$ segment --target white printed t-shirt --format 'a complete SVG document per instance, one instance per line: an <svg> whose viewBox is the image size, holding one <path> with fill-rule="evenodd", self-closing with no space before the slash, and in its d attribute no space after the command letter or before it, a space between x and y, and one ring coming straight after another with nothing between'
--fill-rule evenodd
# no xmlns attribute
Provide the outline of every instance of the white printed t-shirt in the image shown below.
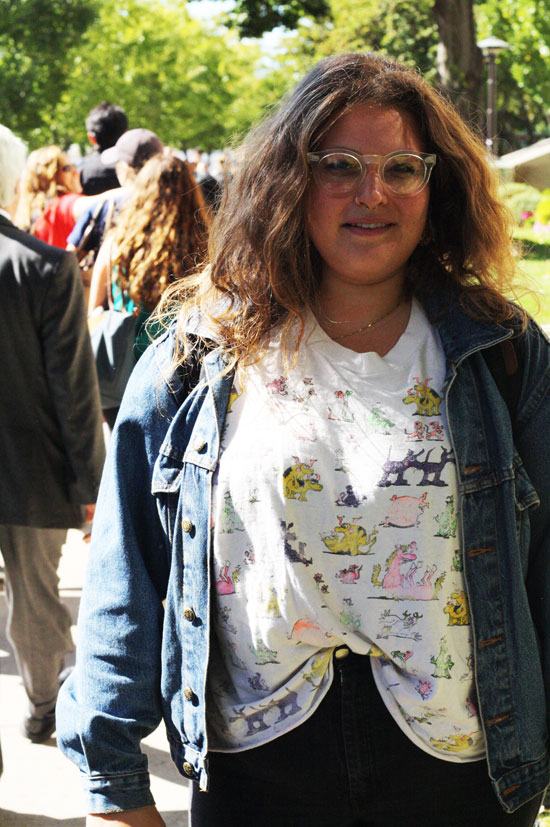
<svg viewBox="0 0 550 827"><path fill-rule="evenodd" d="M457 534L456 474L442 399L445 365L442 346L419 303L414 300L407 329L389 354L357 353L333 341L312 318L295 369L285 374L276 336L263 360L247 369L244 391L237 381L231 394L213 498L214 638L208 685L209 748L215 751L236 751L258 746L299 725L314 712L332 683L334 648L345 645L357 654L370 655L376 685L393 718L415 745L443 760L472 761L484 755L484 742L476 707L470 621Z"/></svg>

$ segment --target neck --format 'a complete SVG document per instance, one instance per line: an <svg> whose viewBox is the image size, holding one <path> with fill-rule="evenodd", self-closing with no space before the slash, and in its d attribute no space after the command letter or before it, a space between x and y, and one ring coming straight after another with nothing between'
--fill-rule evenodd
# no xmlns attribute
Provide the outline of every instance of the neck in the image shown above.
<svg viewBox="0 0 550 827"><path fill-rule="evenodd" d="M357 352L375 351L380 355L385 355L395 344L407 326L412 303L403 296L403 285L401 281L397 283L387 282L377 285L351 285L351 289L343 291L335 289L333 285L322 285L318 297L318 303L315 314L320 325L331 338L341 345Z"/></svg>

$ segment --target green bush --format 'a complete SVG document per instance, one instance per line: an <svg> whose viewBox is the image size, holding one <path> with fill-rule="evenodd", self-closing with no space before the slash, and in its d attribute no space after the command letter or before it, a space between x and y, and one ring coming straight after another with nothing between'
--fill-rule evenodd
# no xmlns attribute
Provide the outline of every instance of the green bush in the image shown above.
<svg viewBox="0 0 550 827"><path fill-rule="evenodd" d="M530 185L517 182L511 182L501 186L500 192L506 203L513 215L517 224L519 225L524 214L529 212L534 213L537 206L542 196L541 192Z"/></svg>
<svg viewBox="0 0 550 827"><path fill-rule="evenodd" d="M538 203L534 212L534 216L536 221L543 225L550 225L550 196L542 197Z"/></svg>

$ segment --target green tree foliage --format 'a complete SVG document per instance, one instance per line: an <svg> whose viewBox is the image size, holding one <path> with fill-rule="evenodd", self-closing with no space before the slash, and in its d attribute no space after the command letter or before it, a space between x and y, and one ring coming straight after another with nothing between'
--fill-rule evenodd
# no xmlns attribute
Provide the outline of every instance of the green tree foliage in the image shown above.
<svg viewBox="0 0 550 827"><path fill-rule="evenodd" d="M497 59L497 107L500 138L499 145L499 154L509 151L550 133L550 16L547 0L487 0L475 4L474 9L479 39L493 35L508 42L512 48L500 53Z"/></svg>
<svg viewBox="0 0 550 827"><path fill-rule="evenodd" d="M207 149L222 147L235 136L245 131L261 114L263 109L279 97L284 78L277 73L269 77L255 71L260 52L257 45L240 43L237 38L218 25L202 23L189 18L184 0L102 0L95 17L80 39L74 38L64 52L59 81L51 91L47 101L36 100L33 111L27 112L13 127L33 147L53 142L66 146L74 141L86 147L85 119L89 110L102 100L110 100L125 108L131 127L145 126L156 131L165 143L178 147L201 146ZM18 94L17 79L13 78L13 85Z"/></svg>
<svg viewBox="0 0 550 827"><path fill-rule="evenodd" d="M293 51L296 59L305 66L331 54L348 51L375 51L383 53L412 66L418 66L430 80L436 80L437 27L431 12L432 0L364 0L330 0L330 23L303 21Z"/></svg>
<svg viewBox="0 0 550 827"><path fill-rule="evenodd" d="M67 69L67 54L94 20L96 13L96 0L0 0L0 122L8 126L16 133L30 137L42 129L68 80Z"/></svg>
<svg viewBox="0 0 550 827"><path fill-rule="evenodd" d="M232 24L236 25L241 36L255 38L280 26L284 27L289 30L296 28L302 18L307 17L319 21L329 18L329 5L327 0L291 0L285 3L277 2L270 0L236 0L235 8L230 13L229 18Z"/></svg>

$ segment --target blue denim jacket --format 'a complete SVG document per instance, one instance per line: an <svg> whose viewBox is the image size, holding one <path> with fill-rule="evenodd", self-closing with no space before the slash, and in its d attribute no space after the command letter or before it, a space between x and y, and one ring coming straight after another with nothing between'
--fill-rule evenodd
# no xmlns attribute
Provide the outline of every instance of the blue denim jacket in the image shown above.
<svg viewBox="0 0 550 827"><path fill-rule="evenodd" d="M173 758L180 772L208 789L205 693L209 655L210 516L212 481L233 377L219 375L223 364L214 350L204 361L206 377L189 396L181 377L169 379L172 344L169 333L141 358L128 387L112 440L100 492L86 582L81 605L76 669L59 694L57 730L61 749L79 766L86 782L88 812L107 812L151 805L146 757L140 752L140 741L164 719ZM503 808L510 812L541 791L549 782L547 715L550 693L550 419L550 348L545 336L532 322L523 338L522 385L513 432L508 411L480 350L511 336L511 330L474 321L456 306L434 321L443 342L448 368L445 389L448 418L458 474L464 570L471 611L479 708L487 746L489 773ZM425 304L432 319L438 308L434 300Z"/></svg>

